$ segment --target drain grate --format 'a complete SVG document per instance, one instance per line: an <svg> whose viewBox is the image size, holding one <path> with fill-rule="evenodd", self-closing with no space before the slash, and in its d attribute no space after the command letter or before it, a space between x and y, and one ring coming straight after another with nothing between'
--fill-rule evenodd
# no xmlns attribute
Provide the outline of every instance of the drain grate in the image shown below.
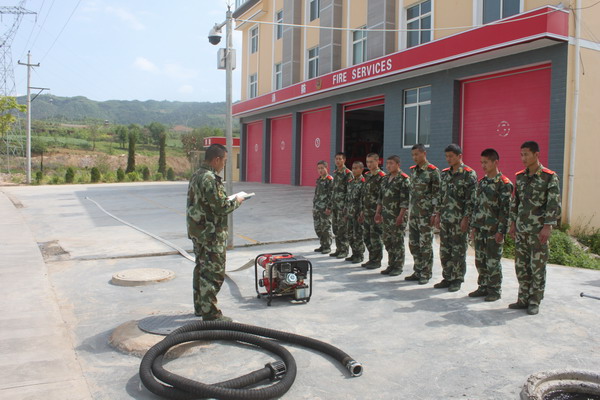
<svg viewBox="0 0 600 400"><path fill-rule="evenodd" d="M196 316L193 314L176 314L174 315L159 315L148 317L138 321L138 328L143 331L152 334L156 334L166 336L176 329L186 324L199 321L201 318Z"/></svg>

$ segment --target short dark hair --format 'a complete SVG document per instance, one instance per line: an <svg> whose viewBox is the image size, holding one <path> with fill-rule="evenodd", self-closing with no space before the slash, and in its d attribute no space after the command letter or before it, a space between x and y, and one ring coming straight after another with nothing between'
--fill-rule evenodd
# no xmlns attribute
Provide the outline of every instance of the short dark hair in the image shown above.
<svg viewBox="0 0 600 400"><path fill-rule="evenodd" d="M345 161L346 157L346 156L344 152L339 152L335 154L336 158L338 156L342 156Z"/></svg>
<svg viewBox="0 0 600 400"><path fill-rule="evenodd" d="M222 158L227 154L227 150L226 147L220 144L212 144L206 149L205 154L205 161L211 162L213 160L217 158Z"/></svg>
<svg viewBox="0 0 600 400"><path fill-rule="evenodd" d="M491 160L492 161L498 161L500 158L498 153L495 149L491 148L486 148L488 149L483 150L481 154L481 157L485 157Z"/></svg>
<svg viewBox="0 0 600 400"><path fill-rule="evenodd" d="M419 143L412 146L411 150L419 150L421 152L426 152L426 148L424 144Z"/></svg>
<svg viewBox="0 0 600 400"><path fill-rule="evenodd" d="M363 162L359 161L354 161L352 165L355 166L353 165L358 165L361 167L359 168L364 168L364 166Z"/></svg>
<svg viewBox="0 0 600 400"><path fill-rule="evenodd" d="M317 166L320 165L324 165L326 169L327 167L328 169L328 165L327 161L323 160L321 160L317 162Z"/></svg>
<svg viewBox="0 0 600 400"><path fill-rule="evenodd" d="M521 149L527 148L528 149L533 153L540 152L540 148L538 143L534 141L526 141L521 145Z"/></svg>
<svg viewBox="0 0 600 400"><path fill-rule="evenodd" d="M400 164L401 159L400 158L398 155L392 155L388 157L387 160L391 160L397 163L398 164Z"/></svg>
<svg viewBox="0 0 600 400"><path fill-rule="evenodd" d="M377 160L379 160L379 154L372 152L373 153L368 153L366 156L366 158L373 157Z"/></svg>
<svg viewBox="0 0 600 400"><path fill-rule="evenodd" d="M462 155L462 149L456 144L450 144L445 148L444 152L451 152L457 155Z"/></svg>

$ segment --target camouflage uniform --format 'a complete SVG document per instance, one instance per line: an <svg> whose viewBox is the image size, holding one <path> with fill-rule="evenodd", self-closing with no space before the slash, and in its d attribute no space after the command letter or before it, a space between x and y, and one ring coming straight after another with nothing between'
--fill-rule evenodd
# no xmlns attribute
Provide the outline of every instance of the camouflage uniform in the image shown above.
<svg viewBox="0 0 600 400"><path fill-rule="evenodd" d="M325 178L319 177L316 182L314 198L313 199L313 218L315 231L320 241L320 247L322 250L326 250L330 249L332 240L331 231L331 215L326 215L325 211L330 203L331 199L333 181L333 177L328 174Z"/></svg>
<svg viewBox="0 0 600 400"><path fill-rule="evenodd" d="M433 250L432 246L433 234L433 227L431 224L431 218L434 213L438 198L440 183L440 173L437 167L427 162L422 166L415 165L411 167L411 188L410 203L409 226L409 247L414 260L414 278L427 280L431 279L433 263Z"/></svg>
<svg viewBox="0 0 600 400"><path fill-rule="evenodd" d="M227 216L241 205L234 199L228 200L221 178L210 166L204 164L193 174L188 187L186 220L188 236L193 242L196 264L193 275L193 295L195 314L202 315L204 319L211 319L220 318L222 314L217 305L217 295L223 283L225 275L226 249L226 243L228 235Z"/></svg>
<svg viewBox="0 0 600 400"><path fill-rule="evenodd" d="M345 218L344 209L347 192L348 182L352 180L353 176L351 171L345 167L343 167L342 172L336 169L334 173L333 180L331 200L328 208L331 210L333 234L335 235L336 251L337 255L346 255L348 252L348 239L347 224Z"/></svg>
<svg viewBox="0 0 600 400"><path fill-rule="evenodd" d="M361 174L361 176L351 179L348 183L347 195L345 205L345 215L347 219L347 229L349 241L349 244L352 250L352 257L358 262L362 261L365 248L363 226L357 221L361 210L361 201L363 186L364 188L365 179Z"/></svg>
<svg viewBox="0 0 600 400"><path fill-rule="evenodd" d="M462 163L455 173L451 168L442 169L439 201L437 205L441 220L440 235L440 257L443 269L442 274L444 282L459 284L463 282L466 271L466 253L468 246L468 232L461 232L460 223L464 216L470 218L473 211L473 203L477 180L476 172Z"/></svg>
<svg viewBox="0 0 600 400"><path fill-rule="evenodd" d="M527 170L522 170L516 174L516 187L510 214L510 220L516 224L515 258L515 269L519 284L518 302L527 305L539 305L544 295L546 275L546 265L548 257L548 243L540 244L539 234L544 225L556 225L561 213L561 204L559 182L557 174L541 165L530 177Z"/></svg>
<svg viewBox="0 0 600 400"><path fill-rule="evenodd" d="M397 226L396 221L402 208L408 210L410 193L410 177L400 170L397 176L389 175L383 179L381 193L378 202L381 207L383 235L383 240L388 256L388 264L389 272L393 275L399 275L402 271L404 266L405 254L404 238L408 213L405 214L401 225Z"/></svg>
<svg viewBox="0 0 600 400"><path fill-rule="evenodd" d="M382 229L381 225L375 223L374 218L377 206L377 202L379 198L383 180L386 174L379 169L373 175L369 170L364 174L365 180L363 191L361 210L364 214L365 219L363 225L364 230L366 247L369 253L369 263L376 265L381 263L383 250L382 233Z"/></svg>
<svg viewBox="0 0 600 400"><path fill-rule="evenodd" d="M481 293L492 297L501 295L502 273L501 259L503 248L503 243L497 243L495 239L496 233L500 233L504 237L508 231L508 221L513 188L512 182L505 176L500 173L493 178L485 176L478 182L471 226L475 230L474 243L476 256L475 261L478 272L478 289Z"/></svg>

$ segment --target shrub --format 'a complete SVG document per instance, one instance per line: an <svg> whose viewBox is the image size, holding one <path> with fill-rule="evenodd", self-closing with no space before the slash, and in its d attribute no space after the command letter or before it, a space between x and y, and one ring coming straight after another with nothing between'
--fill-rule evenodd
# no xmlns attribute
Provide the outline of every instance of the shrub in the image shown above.
<svg viewBox="0 0 600 400"><path fill-rule="evenodd" d="M126 174L127 176L127 181L130 182L135 182L140 180L140 176L138 172L134 171Z"/></svg>
<svg viewBox="0 0 600 400"><path fill-rule="evenodd" d="M53 175L51 180L50 183L53 184L61 184L61 177L58 175Z"/></svg>
<svg viewBox="0 0 600 400"><path fill-rule="evenodd" d="M172 167L169 167L167 171L167 180L172 181L176 180L175 179L175 175L174 171Z"/></svg>
<svg viewBox="0 0 600 400"><path fill-rule="evenodd" d="M144 181L148 181L150 178L150 172L148 167L146 166L145 165L142 169L142 177Z"/></svg>
<svg viewBox="0 0 600 400"><path fill-rule="evenodd" d="M162 173L158 172L154 174L153 180L156 181L160 181L164 180L164 175Z"/></svg>
<svg viewBox="0 0 600 400"><path fill-rule="evenodd" d="M35 181L38 185L42 183L43 177L43 172L41 171L36 171L35 177Z"/></svg>
<svg viewBox="0 0 600 400"><path fill-rule="evenodd" d="M101 175L99 169L96 167L92 167L91 172L91 181L92 183L96 183L100 181L101 177Z"/></svg>
<svg viewBox="0 0 600 400"><path fill-rule="evenodd" d="M75 172L73 168L72 167L68 167L65 174L65 183L69 183L69 184L73 183L75 175Z"/></svg>
<svg viewBox="0 0 600 400"><path fill-rule="evenodd" d="M117 178L115 172L111 171L109 171L103 174L102 175L102 180L103 182L112 183L117 181Z"/></svg>
<svg viewBox="0 0 600 400"><path fill-rule="evenodd" d="M119 167L116 174L117 182L123 182L125 179L125 173L123 169Z"/></svg>

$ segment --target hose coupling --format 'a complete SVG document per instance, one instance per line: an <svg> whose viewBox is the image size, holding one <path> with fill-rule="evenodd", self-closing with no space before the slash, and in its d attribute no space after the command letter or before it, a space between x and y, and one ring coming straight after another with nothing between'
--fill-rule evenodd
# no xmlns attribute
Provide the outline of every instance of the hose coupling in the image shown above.
<svg viewBox="0 0 600 400"><path fill-rule="evenodd" d="M362 375L363 371L363 369L362 364L354 360L351 360L346 363L346 367L349 371L351 375L357 377Z"/></svg>
<svg viewBox="0 0 600 400"><path fill-rule="evenodd" d="M272 381L281 380L284 376L286 374L287 370L285 363L283 361L279 360L271 363L266 364L265 367L269 368L271 371L271 375L270 380Z"/></svg>

